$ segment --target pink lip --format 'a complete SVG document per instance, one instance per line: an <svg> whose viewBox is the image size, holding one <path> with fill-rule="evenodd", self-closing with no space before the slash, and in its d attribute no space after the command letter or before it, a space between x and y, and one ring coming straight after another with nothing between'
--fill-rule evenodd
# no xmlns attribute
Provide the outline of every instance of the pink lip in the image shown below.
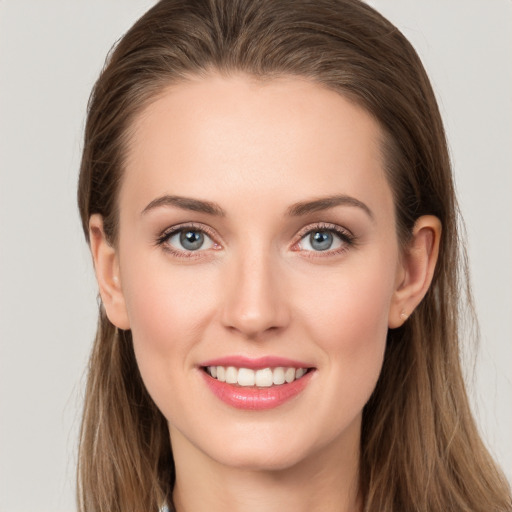
<svg viewBox="0 0 512 512"><path fill-rule="evenodd" d="M247 368L255 370L266 368L284 367L305 368L309 368L313 365L307 363L285 358L274 356L268 356L257 358L250 358L243 356L228 356L215 359L209 360L200 364L201 367L214 366L233 366L239 368Z"/></svg>
<svg viewBox="0 0 512 512"><path fill-rule="evenodd" d="M310 381L314 371L310 371L300 378L290 383L263 388L251 387L244 387L219 381L211 376L205 371L201 371L206 384L212 393L218 398L228 405L238 409L251 410L255 411L260 410L272 409L281 405L295 397L304 390ZM212 364L208 366L216 366Z"/></svg>

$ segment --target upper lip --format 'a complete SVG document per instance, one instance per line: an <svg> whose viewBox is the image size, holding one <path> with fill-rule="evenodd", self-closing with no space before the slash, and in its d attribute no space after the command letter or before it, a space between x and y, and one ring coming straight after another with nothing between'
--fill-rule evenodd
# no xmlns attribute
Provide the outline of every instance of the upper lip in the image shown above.
<svg viewBox="0 0 512 512"><path fill-rule="evenodd" d="M226 356L208 360L199 365L203 367L214 366L222 366L226 367L231 366L238 368L247 368L255 370L266 368L282 367L305 368L310 368L313 366L305 362L277 356L267 356L256 358L251 358L244 356L232 355L234 356Z"/></svg>

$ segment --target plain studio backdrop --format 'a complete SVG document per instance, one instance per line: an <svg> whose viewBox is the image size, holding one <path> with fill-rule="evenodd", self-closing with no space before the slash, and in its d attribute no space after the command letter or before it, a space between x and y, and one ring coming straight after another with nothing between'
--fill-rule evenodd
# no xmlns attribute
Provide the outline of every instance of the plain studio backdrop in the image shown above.
<svg viewBox="0 0 512 512"><path fill-rule="evenodd" d="M74 491L77 440L86 363L96 327L96 287L89 255L81 230L75 198L83 128L88 96L110 47L153 2L148 0L0 0L0 512L75 510ZM477 419L489 447L512 480L512 225L512 3L508 0L374 0L370 2L401 29L419 52L433 83L446 126L461 206L467 227L474 294L481 327L481 341L474 371L468 367L468 384Z"/></svg>

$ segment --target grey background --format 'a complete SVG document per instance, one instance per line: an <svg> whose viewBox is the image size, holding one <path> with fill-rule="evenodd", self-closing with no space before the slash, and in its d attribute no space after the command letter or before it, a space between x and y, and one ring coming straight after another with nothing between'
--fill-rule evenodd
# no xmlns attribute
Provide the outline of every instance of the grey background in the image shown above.
<svg viewBox="0 0 512 512"><path fill-rule="evenodd" d="M0 512L39 510L56 512L74 510L74 475L84 373L96 323L96 288L88 251L82 235L74 199L87 98L111 45L153 1L147 0L0 0ZM512 291L512 169L512 3L508 0L374 0L369 2L398 26L413 43L423 59L438 96L449 139L460 201L468 232L473 287L483 336L474 372L468 365L469 391L484 438L512 480Z"/></svg>

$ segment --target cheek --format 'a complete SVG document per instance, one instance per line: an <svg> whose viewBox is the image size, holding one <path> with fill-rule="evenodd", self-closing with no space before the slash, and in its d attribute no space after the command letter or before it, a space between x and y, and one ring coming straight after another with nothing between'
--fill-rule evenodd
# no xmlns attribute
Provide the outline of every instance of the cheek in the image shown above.
<svg viewBox="0 0 512 512"><path fill-rule="evenodd" d="M198 332L207 319L212 299L211 295L214 285L211 272L199 272L194 265L175 268L159 253L143 254L139 258L133 255L122 269L123 292L125 297L132 332L149 344L158 344L165 341L164 345L169 345L172 337L173 341L186 340Z"/></svg>
<svg viewBox="0 0 512 512"><path fill-rule="evenodd" d="M298 292L304 298L302 312L305 327L309 338L316 340L324 355L330 375L331 381L336 383L332 391L340 394L345 403L351 403L355 411L366 403L373 390L381 370L388 330L388 315L394 288L394 277L395 259L377 255L363 264L342 266L337 272L324 276L317 276L314 288L305 286Z"/></svg>
<svg viewBox="0 0 512 512"><path fill-rule="evenodd" d="M192 359L194 347L200 343L204 330L215 310L211 307L215 302L210 294L213 287L206 276L201 276L191 267L178 270L172 269L162 261L124 268L123 287L133 339L136 358L142 377L149 392L158 405L163 405L165 390L169 388L169 381L174 376L190 370L194 367ZM179 385L179 381L172 385Z"/></svg>
<svg viewBox="0 0 512 512"><path fill-rule="evenodd" d="M341 266L334 272L317 273L314 280L315 286L308 286L308 282L303 282L299 293L303 298L303 314L309 318L312 324L324 334L321 338L327 340L334 347L342 345L348 349L357 351L364 343L372 341L364 333L387 333L388 315L394 288L394 266L376 258L371 261L366 260L356 265Z"/></svg>

